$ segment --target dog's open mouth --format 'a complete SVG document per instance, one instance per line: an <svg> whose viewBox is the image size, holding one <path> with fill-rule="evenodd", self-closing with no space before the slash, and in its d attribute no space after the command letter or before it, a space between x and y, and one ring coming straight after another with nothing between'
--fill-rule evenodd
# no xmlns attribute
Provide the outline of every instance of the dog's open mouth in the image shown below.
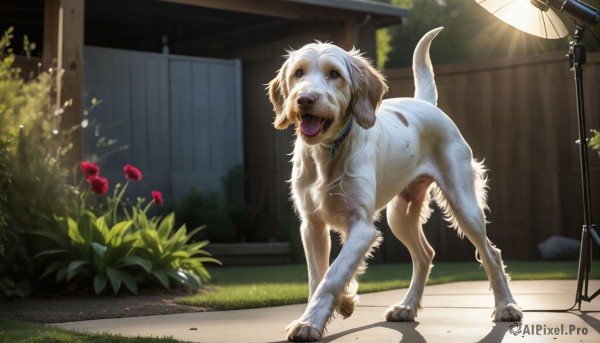
<svg viewBox="0 0 600 343"><path fill-rule="evenodd" d="M300 127L302 134L308 137L312 137L316 136L320 132L325 132L330 126L333 120L327 119L317 117L310 114L305 114L302 118L301 122Z"/></svg>

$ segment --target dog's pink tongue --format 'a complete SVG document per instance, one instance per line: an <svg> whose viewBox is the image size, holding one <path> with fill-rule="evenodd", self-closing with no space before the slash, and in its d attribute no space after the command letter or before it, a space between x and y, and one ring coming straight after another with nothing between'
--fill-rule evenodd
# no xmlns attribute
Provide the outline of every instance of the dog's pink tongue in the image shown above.
<svg viewBox="0 0 600 343"><path fill-rule="evenodd" d="M301 126L301 130L304 135L310 137L317 135L320 130L320 118L310 115L306 115L302 117Z"/></svg>

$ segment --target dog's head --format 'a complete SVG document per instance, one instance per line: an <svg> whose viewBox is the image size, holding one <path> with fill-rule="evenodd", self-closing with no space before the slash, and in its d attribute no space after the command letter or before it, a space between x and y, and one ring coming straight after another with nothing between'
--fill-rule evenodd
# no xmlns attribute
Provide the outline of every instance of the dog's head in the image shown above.
<svg viewBox="0 0 600 343"><path fill-rule="evenodd" d="M354 115L358 124L366 129L372 127L376 121L375 113L388 87L383 76L355 49L348 52L332 44L319 42L306 45L300 49L290 52L275 78L268 85L269 96L276 114L274 125L277 129L286 129L291 123L296 125L297 134L309 144L331 141L342 131L350 115Z"/></svg>

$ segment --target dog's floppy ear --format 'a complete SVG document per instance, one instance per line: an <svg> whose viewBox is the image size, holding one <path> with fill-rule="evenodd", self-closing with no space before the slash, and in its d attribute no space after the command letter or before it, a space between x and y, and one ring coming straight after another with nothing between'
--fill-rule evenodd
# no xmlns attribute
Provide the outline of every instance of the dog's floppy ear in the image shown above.
<svg viewBox="0 0 600 343"><path fill-rule="evenodd" d="M287 68L288 62L286 61L279 70L278 73L274 79L270 81L267 87L270 101L276 114L274 123L274 127L278 129L286 129L290 124L285 109L286 105L285 104L288 93L287 85L285 79L288 67Z"/></svg>
<svg viewBox="0 0 600 343"><path fill-rule="evenodd" d="M388 91L388 87L382 74L373 67L368 60L361 56L359 50L353 49L350 53L349 65L352 88L351 110L358 124L366 129L371 128L375 123L376 118L375 113L381 102L384 94Z"/></svg>

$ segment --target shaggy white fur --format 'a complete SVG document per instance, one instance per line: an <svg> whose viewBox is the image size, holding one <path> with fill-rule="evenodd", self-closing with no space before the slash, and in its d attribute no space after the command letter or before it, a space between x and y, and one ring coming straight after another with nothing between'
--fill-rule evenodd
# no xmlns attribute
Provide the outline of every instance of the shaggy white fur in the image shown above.
<svg viewBox="0 0 600 343"><path fill-rule="evenodd" d="M288 341L315 341L321 339L327 323L335 310L344 317L350 316L358 299L356 276L366 269L366 260L381 241L380 232L372 225L380 210L387 208L387 219L394 234L409 250L413 263L412 281L404 299L387 310L385 316L388 321L413 321L421 307L421 299L435 252L425 238L422 227L432 211L429 205L431 198L439 204L450 226L469 239L477 249L495 296L494 321L520 321L523 315L511 294L500 253L486 237L486 178L483 164L474 160L470 148L451 119L437 107L437 93L429 53L430 43L442 28L428 32L418 44L414 52L415 97L381 100L387 89L384 77L356 50L347 52L332 44L318 42L290 52L277 75L268 85L270 99L276 113L275 128L283 129L294 123L297 137L292 160L291 194L301 222L301 233L308 266L310 296L308 305L301 317L286 328ZM330 243L329 229L339 231L344 247L333 263L329 265Z"/></svg>

